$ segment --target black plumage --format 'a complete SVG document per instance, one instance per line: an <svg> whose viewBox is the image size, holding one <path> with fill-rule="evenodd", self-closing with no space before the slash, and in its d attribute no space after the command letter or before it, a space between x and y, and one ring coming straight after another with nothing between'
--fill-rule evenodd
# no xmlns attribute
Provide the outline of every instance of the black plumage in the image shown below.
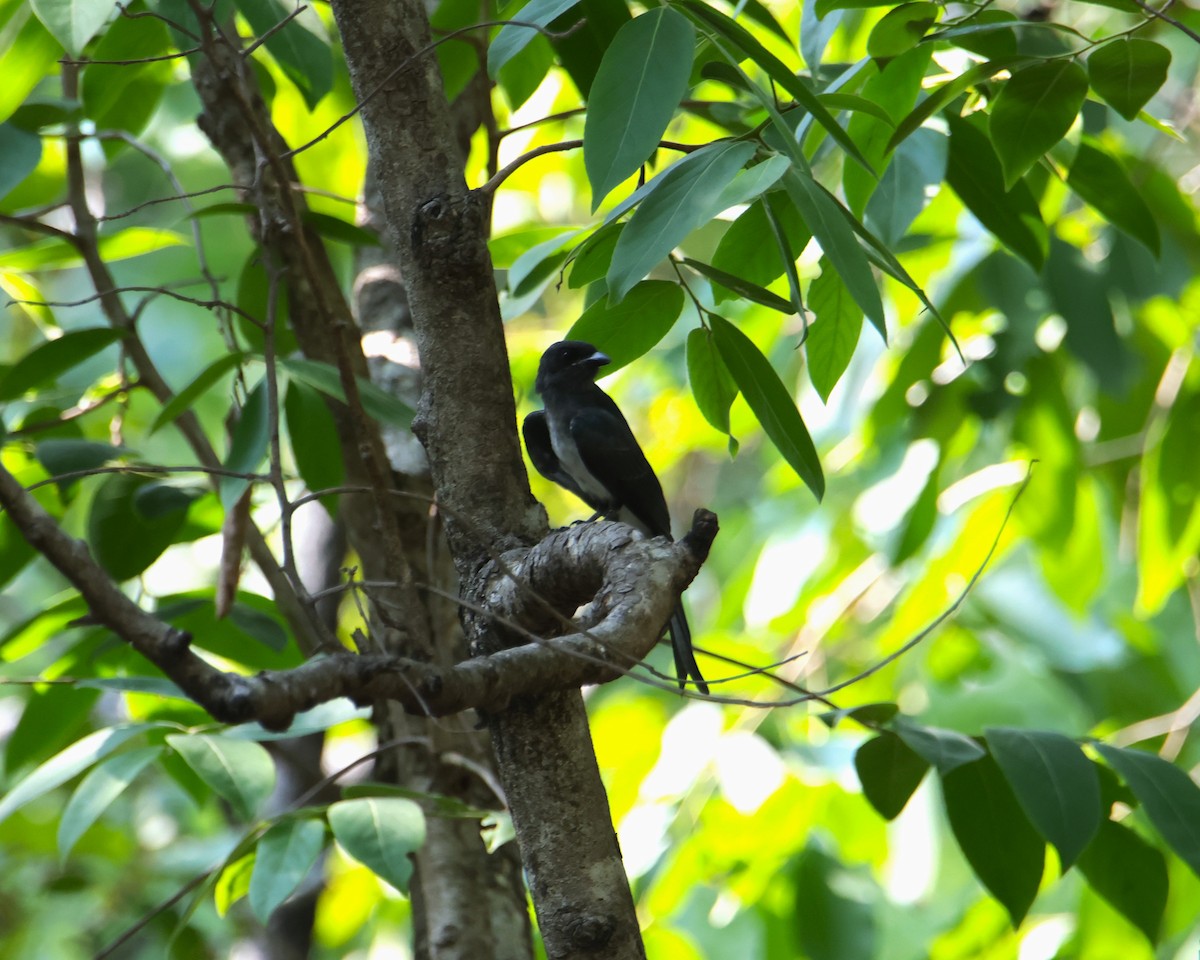
<svg viewBox="0 0 1200 960"><path fill-rule="evenodd" d="M671 536L670 518L662 487L616 403L593 382L599 370L611 360L592 345L581 341L560 341L547 349L541 359L535 386L546 407L529 415L523 423L523 433L530 458L538 472L581 498L600 515L629 524L649 536ZM676 670L682 689L690 676L701 693L709 693L694 657L687 618L680 602L669 619Z"/></svg>

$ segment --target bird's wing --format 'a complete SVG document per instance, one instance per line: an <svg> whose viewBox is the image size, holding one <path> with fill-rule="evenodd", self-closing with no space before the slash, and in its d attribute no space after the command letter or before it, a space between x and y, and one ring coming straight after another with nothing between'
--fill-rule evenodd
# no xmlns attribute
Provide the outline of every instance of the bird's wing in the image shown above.
<svg viewBox="0 0 1200 960"><path fill-rule="evenodd" d="M588 498L578 484L563 467L554 450L551 439L545 410L538 410L528 414L523 423L522 430L527 451L531 461L540 474L568 490L587 503Z"/></svg>
<svg viewBox="0 0 1200 960"><path fill-rule="evenodd" d="M570 435L575 442L584 466L609 493L618 506L629 511L652 536L671 535L669 514L661 485L626 422L617 410L610 411L601 406L590 406L574 414L570 422Z"/></svg>

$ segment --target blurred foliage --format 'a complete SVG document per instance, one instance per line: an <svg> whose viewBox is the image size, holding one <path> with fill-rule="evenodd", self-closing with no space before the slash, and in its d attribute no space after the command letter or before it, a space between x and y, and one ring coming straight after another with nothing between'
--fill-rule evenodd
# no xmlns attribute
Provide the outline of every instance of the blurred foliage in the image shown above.
<svg viewBox="0 0 1200 960"><path fill-rule="evenodd" d="M521 416L532 409L537 356L573 326L627 366L608 381L663 480L679 525L699 505L718 512L723 532L687 598L705 673L727 705L691 702L630 679L589 692L593 733L651 956L907 960L1194 957L1200 942L1200 797L1198 585L1200 538L1200 287L1192 94L1200 61L1195 10L1156 20L1134 1L941 5L827 0L629 8L622 0L494 5L442 0L432 15L439 31L513 15L557 31L495 30L486 65L472 43L440 43L436 55L452 98L482 69L492 72L495 132L477 131L465 175L476 188L532 149L581 138L585 146L517 165L495 193L493 250ZM79 97L63 96L60 56L138 61L179 50L182 39L153 17L112 17L112 3L0 0L0 285L11 302L0 320L3 463L144 602L238 670L289 667L300 655L252 574L225 621L211 617L219 529L240 488L217 495L188 474L94 474L103 464L186 465L195 459L171 423L188 408L235 467L256 470L268 446L261 417L226 432L231 405L253 413L263 398L263 330L200 304L212 290L253 318L266 316L267 280L222 166L197 126L186 59L83 66ZM265 731L216 729L138 656L86 621L82 602L0 515L0 732L5 740L0 831L0 954L17 959L89 957L149 915L125 956L226 957L293 888L263 877L323 875L315 929L319 956L363 955L404 938L408 903L371 871L389 857L355 832L356 815L386 803L399 849L419 844L423 825L411 798L364 793L323 810L274 810ZM308 142L354 106L328 10L317 7L273 34L251 57L278 129L292 147ZM67 229L64 135L81 126L92 201L104 216L99 247L139 313L138 336L182 400L166 407L134 387L74 246L21 220ZM379 242L352 222L366 157L360 129L348 122L295 158L319 231L349 285L354 247ZM339 482L335 437L316 413L330 371L287 357L284 460L296 493ZM336 770L373 747L365 720L331 708L308 719L327 733L326 768ZM289 9L249 0L226 6L244 36L266 34ZM530 482L556 524L582 516L583 507L534 473ZM269 527L278 511L268 491L254 494L255 517ZM405 412L378 395L373 416L403 424ZM278 351L293 351L281 304ZM131 6L175 17L183 3ZM987 565L950 620L934 625ZM485 816L448 806L432 815Z"/></svg>

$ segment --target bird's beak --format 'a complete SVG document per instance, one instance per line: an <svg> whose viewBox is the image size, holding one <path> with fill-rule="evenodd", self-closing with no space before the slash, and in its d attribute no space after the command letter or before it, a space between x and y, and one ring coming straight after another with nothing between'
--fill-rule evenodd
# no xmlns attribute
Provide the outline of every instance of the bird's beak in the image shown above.
<svg viewBox="0 0 1200 960"><path fill-rule="evenodd" d="M584 362L597 367L601 367L609 364L612 362L610 357L600 351L596 351Z"/></svg>

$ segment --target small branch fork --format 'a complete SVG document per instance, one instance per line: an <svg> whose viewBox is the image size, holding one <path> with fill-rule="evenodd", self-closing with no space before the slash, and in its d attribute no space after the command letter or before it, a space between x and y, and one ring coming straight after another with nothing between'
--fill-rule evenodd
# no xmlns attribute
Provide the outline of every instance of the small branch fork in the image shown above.
<svg viewBox="0 0 1200 960"><path fill-rule="evenodd" d="M232 723L255 721L272 730L286 730L297 713L342 696L364 705L388 698L415 715L445 716L473 708L487 713L504 711L511 699L615 679L626 671L618 664L629 658L640 659L653 647L678 595L696 575L718 530L715 514L698 510L690 533L680 541L645 540L621 524L603 523L582 525L554 532L532 548L510 552L496 568L487 614L497 619L546 627L584 603L593 603L587 631L518 645L445 667L398 656L339 652L313 658L299 667L247 676L216 669L191 649L191 636L155 617L128 598L91 556L85 544L65 533L10 472L0 466L0 503L22 535L80 591L94 618L145 656L218 721Z"/></svg>

